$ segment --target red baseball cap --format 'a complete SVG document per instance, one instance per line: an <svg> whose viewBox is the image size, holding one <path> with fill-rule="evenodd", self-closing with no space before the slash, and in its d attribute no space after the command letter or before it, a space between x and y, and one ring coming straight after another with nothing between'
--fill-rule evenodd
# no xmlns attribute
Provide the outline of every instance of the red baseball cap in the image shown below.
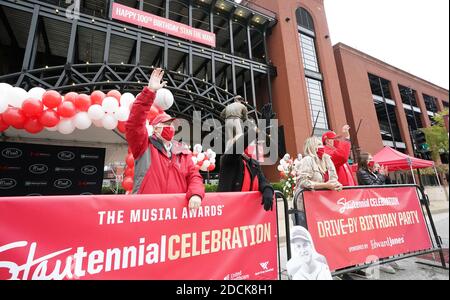
<svg viewBox="0 0 450 300"><path fill-rule="evenodd" d="M322 139L322 141L325 145L325 141L328 139L334 139L338 136L337 135L334 131L330 131L323 134Z"/></svg>
<svg viewBox="0 0 450 300"><path fill-rule="evenodd" d="M164 123L170 122L175 120L175 118L171 117L171 116L164 112L155 117L154 119L150 121L150 125L155 126L159 124Z"/></svg>

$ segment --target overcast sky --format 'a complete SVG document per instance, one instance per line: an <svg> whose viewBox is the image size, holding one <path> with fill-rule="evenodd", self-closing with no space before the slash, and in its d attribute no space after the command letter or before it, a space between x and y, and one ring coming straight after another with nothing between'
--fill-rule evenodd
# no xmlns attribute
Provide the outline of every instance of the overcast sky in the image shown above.
<svg viewBox="0 0 450 300"><path fill-rule="evenodd" d="M449 0L325 0L326 13L331 37L333 44L341 42L386 62L392 65L444 88L449 89Z"/></svg>

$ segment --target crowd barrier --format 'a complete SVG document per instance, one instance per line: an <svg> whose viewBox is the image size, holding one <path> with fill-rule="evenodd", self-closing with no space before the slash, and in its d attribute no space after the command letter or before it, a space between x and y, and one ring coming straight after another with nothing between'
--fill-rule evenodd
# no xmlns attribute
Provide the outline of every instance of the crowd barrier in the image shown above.
<svg viewBox="0 0 450 300"><path fill-rule="evenodd" d="M188 209L185 195L145 195L21 197L0 197L0 279L117 279L242 280L269 280L282 279L284 268L281 261L283 243L280 239L280 226L284 226L286 233L286 247L287 261L292 257L290 234L290 217L304 213L304 224L311 233L317 251L326 257L333 276L415 256L438 252L443 268L447 268L444 258L441 239L436 231L427 195L416 185L385 186L345 188L342 192L320 191L306 191L298 195L304 200L299 210L296 198L292 209L282 193L276 190L276 199L283 199L284 224L279 224L278 204L273 211L265 212L261 205L261 196L259 192L243 193L207 194L201 209L194 213Z"/></svg>
<svg viewBox="0 0 450 300"><path fill-rule="evenodd" d="M304 191L296 195L291 207L288 201L281 192L276 192L277 198L283 200L283 211L285 220L286 242L286 250L287 260L292 258L290 235L290 217L295 226L304 226L310 231L317 251L326 257L333 276L337 276L348 273L417 256L438 252L441 265L429 265L448 269L444 256L441 237L437 233L430 207L429 199L422 188L416 185L384 185L386 186L346 187L341 192L329 191Z"/></svg>

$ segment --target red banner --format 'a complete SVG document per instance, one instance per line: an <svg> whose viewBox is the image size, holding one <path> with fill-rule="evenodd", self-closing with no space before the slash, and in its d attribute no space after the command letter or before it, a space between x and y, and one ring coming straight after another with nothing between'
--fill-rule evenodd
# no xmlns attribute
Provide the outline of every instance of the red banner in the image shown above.
<svg viewBox="0 0 450 300"><path fill-rule="evenodd" d="M113 3L112 12L112 18L128 23L143 27L160 32L166 33L178 37L215 47L216 47L216 35L210 32L198 29L164 18L136 9L122 5L117 3Z"/></svg>
<svg viewBox="0 0 450 300"><path fill-rule="evenodd" d="M326 191L304 192L304 199L308 228L311 234L318 252L326 257L331 270L335 270L401 254L432 248L431 241L428 233L418 197L414 187L400 187L398 188L370 188L345 190L340 192Z"/></svg>
<svg viewBox="0 0 450 300"><path fill-rule="evenodd" d="M261 194L253 193L208 194L201 209L191 214L184 195L114 196L34 197L12 198L0 198L0 279L93 279L224 280L270 280L277 279L277 227L275 211L265 212L261 205Z"/></svg>

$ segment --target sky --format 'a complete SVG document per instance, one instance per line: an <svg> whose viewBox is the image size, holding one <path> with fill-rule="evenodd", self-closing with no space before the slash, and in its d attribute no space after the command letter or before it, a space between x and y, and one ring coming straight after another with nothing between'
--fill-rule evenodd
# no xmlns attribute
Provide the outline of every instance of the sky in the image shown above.
<svg viewBox="0 0 450 300"><path fill-rule="evenodd" d="M330 34L333 45L341 42L401 69L444 88L449 90L449 0L325 0L325 6Z"/></svg>

